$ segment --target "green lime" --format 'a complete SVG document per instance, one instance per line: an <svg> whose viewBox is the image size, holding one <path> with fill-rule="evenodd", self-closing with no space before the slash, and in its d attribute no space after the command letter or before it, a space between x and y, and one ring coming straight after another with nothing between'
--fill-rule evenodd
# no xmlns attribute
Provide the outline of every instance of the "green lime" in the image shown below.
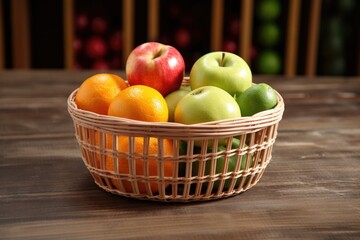
<svg viewBox="0 0 360 240"><path fill-rule="evenodd" d="M274 108L277 104L277 96L275 90L266 83L260 83L252 86L246 90L236 98L237 103L239 104L242 116L251 116L259 112L267 110Z"/></svg>
<svg viewBox="0 0 360 240"><path fill-rule="evenodd" d="M280 29L278 25L274 22L267 22L262 24L261 24L256 31L256 40L259 44L260 46L265 47L272 47L278 44L280 37Z"/></svg>
<svg viewBox="0 0 360 240"><path fill-rule="evenodd" d="M270 50L264 50L259 53L259 54L255 60L255 69L258 73L263 74L278 74L281 70L282 66L281 59L279 55L276 51Z"/></svg>
<svg viewBox="0 0 360 240"><path fill-rule="evenodd" d="M265 20L265 21L269 20L273 20L279 17L281 13L281 5L280 0L259 0L256 2L255 9L255 13L256 17L260 20Z"/></svg>

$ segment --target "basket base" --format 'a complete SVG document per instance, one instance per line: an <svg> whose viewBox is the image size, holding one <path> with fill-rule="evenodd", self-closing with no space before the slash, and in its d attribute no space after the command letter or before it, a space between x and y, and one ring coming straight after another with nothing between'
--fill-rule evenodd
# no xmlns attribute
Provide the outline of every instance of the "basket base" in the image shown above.
<svg viewBox="0 0 360 240"><path fill-rule="evenodd" d="M106 185L107 180L104 179L94 178L94 183L107 192L116 195L128 198L140 200L147 200L157 202L165 202L169 203L174 202L180 203L195 202L200 202L218 200L233 197L241 194L250 189L257 184L261 177L260 175L256 177L253 177L251 183L247 183L241 188L234 189L230 191L213 192L207 195L204 190L197 194L195 184L191 184L195 186L190 186L188 192L184 191L186 188L180 184L176 184L179 186L169 186L166 190L165 194L159 195L161 194L153 195L141 194L127 193L120 191L112 186ZM172 189L177 187L177 192L173 194Z"/></svg>

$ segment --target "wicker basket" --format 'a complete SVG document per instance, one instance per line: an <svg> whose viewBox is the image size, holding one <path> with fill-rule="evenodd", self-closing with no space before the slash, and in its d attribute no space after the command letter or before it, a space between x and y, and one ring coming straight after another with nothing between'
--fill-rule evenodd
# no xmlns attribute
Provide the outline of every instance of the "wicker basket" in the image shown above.
<svg viewBox="0 0 360 240"><path fill-rule="evenodd" d="M191 125L186 125L175 123L152 123L101 115L78 109L74 101L77 91L76 89L68 98L68 110L74 122L75 134L80 147L83 161L98 186L111 193L133 198L169 202L178 202L201 201L230 197L248 190L259 181L271 159L272 148L276 138L278 125L282 117L284 109L284 101L278 92L278 105L273 109L259 113L253 116ZM157 149L156 154L150 154L148 148L154 141ZM120 150L119 141L127 141L127 149ZM139 141L143 143L142 152L137 151L138 147L134 144ZM185 78L184 85L188 84Z"/></svg>

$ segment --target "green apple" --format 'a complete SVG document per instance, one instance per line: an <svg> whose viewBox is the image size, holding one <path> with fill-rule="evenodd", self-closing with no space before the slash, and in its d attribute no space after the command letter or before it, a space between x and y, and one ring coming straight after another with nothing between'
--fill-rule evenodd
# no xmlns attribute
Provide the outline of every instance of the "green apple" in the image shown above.
<svg viewBox="0 0 360 240"><path fill-rule="evenodd" d="M174 118L175 122L186 124L193 124L227 119L241 117L240 108L236 101L229 93L222 89L214 86L205 86L191 91L183 97L181 99L176 105Z"/></svg>
<svg viewBox="0 0 360 240"><path fill-rule="evenodd" d="M252 74L250 69L247 63L239 56L235 54L227 52L217 51L219 52L214 52L208 53L199 58L194 64L190 72L190 85L193 90L200 87L207 86L215 86L221 88L226 91L232 96L240 94L252 85Z"/></svg>
<svg viewBox="0 0 360 240"><path fill-rule="evenodd" d="M173 122L174 121L174 117L175 109L177 104L180 100L183 97L188 93L190 92L190 89L181 88L179 89L174 91L167 95L165 98L168 108L169 116L168 120L169 122Z"/></svg>

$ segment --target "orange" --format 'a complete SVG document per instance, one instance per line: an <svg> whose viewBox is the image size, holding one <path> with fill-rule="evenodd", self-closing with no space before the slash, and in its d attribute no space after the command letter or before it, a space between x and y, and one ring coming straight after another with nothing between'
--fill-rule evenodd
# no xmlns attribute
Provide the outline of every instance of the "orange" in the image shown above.
<svg viewBox="0 0 360 240"><path fill-rule="evenodd" d="M144 140L147 138L139 137L134 137L133 151L134 151L133 159L128 160L130 138L126 136L119 136L117 139L117 145L118 157L116 160L111 157L106 157L106 170L115 171L114 161L117 161L118 171L121 174L130 174L129 168L132 166L129 166L129 161L134 161L136 176L144 176L144 167L149 177L156 177L160 175L158 171L163 166L163 173L165 177L173 177L173 165L174 163L171 157L173 154L173 146L172 141L168 139L164 139L162 144L161 155L164 156L164 161L162 166L159 163L158 157L159 155L159 148L158 139L152 137L148 138L148 142ZM122 180L122 183L127 193L132 193L134 192L130 181L126 180ZM159 191L159 185L154 181L149 181L151 192L155 193ZM146 186L144 182L140 180L137 180L138 187L140 193L146 193ZM117 189L121 190L120 185L118 180L112 179L112 183ZM163 186L166 188L170 183L167 183Z"/></svg>
<svg viewBox="0 0 360 240"><path fill-rule="evenodd" d="M108 115L150 122L168 122L168 109L167 104L163 96L158 91L153 88L143 85L133 85L123 90L114 98L109 107Z"/></svg>
<svg viewBox="0 0 360 240"><path fill-rule="evenodd" d="M75 102L80 110L81 109L94 112L100 114L107 114L110 103L117 94L123 89L127 88L128 86L127 82L122 78L114 74L101 73L92 76L86 79L80 86L78 90L75 98Z"/></svg>

